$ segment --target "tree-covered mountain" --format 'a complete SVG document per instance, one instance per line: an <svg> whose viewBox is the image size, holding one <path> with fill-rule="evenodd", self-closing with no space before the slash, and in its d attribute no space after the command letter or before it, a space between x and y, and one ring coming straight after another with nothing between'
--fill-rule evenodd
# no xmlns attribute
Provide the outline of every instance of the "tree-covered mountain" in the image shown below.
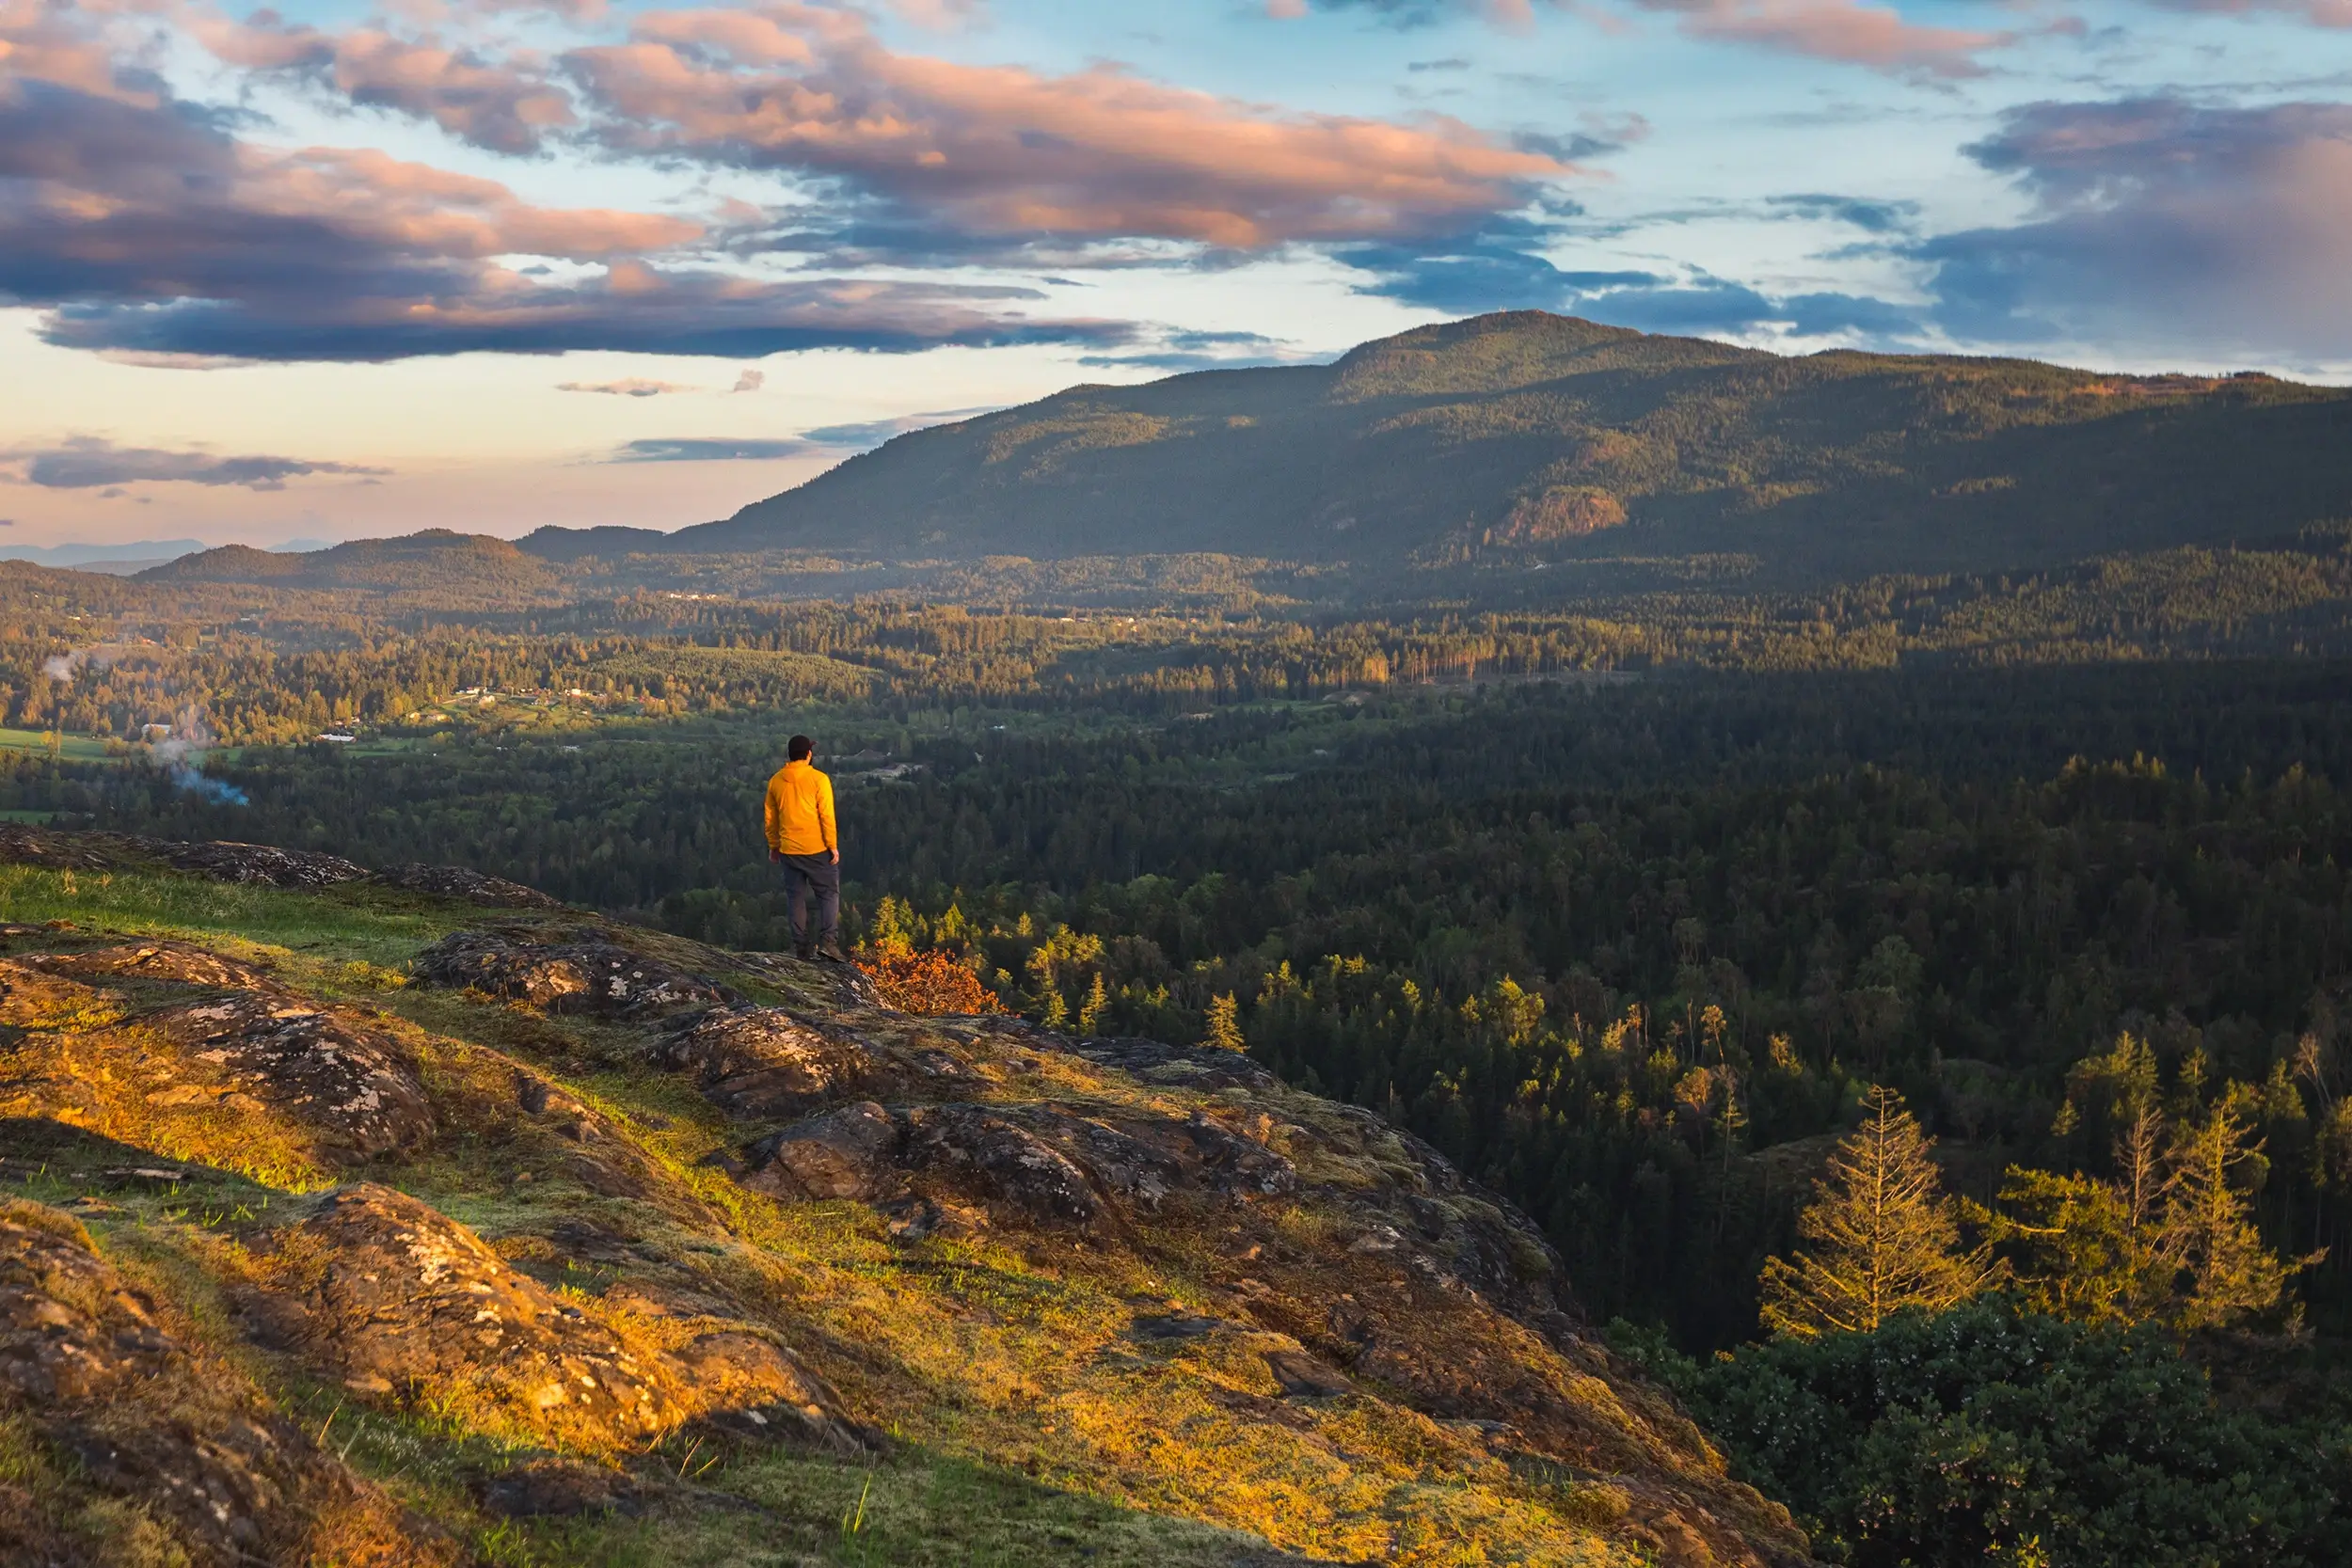
<svg viewBox="0 0 2352 1568"><path fill-rule="evenodd" d="M1750 555L1769 573L1804 576L2010 568L2118 549L2275 535L2352 509L2352 395L2264 377L2134 377L2010 360L1831 353L1795 358L1699 340L1654 336L1538 312L1515 312L1420 329L1363 345L1329 366L1206 372L1129 388L1079 386L1039 403L905 436L728 519L672 534L663 548L698 553L787 549L899 559L1202 552L1393 567L1617 557Z"/></svg>
<svg viewBox="0 0 2352 1568"><path fill-rule="evenodd" d="M292 589L362 590L435 593L457 602L474 603L487 597L527 595L554 588L559 578L547 561L500 538L433 529L393 538L357 540L311 552L271 552L237 544L182 557L138 574L142 580L161 584L215 583L262 585Z"/></svg>

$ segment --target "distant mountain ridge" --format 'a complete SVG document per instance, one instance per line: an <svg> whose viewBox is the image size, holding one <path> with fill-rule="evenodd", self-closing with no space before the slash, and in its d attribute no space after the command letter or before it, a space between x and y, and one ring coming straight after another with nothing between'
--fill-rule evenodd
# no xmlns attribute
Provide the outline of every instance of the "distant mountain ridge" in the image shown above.
<svg viewBox="0 0 2352 1568"><path fill-rule="evenodd" d="M863 550L877 556L1065 555L1200 551L1384 564L1739 553L1808 575L2022 566L2113 550L2274 534L2352 510L2352 393L2266 378L2132 377L2018 361L1835 353L1794 358L1709 341L1654 336L1538 312L1517 312L1419 329L1361 346L1330 366L1200 372L1132 388L1079 387L1029 405L908 435L725 520L671 535L670 550Z"/></svg>
<svg viewBox="0 0 2352 1568"><path fill-rule="evenodd" d="M15 560L55 568L119 573L140 569L210 548L203 541L190 539L145 540L115 545L68 543L51 546L10 546L0 543L0 561Z"/></svg>
<svg viewBox="0 0 2352 1568"><path fill-rule="evenodd" d="M1365 579L1452 567L1500 570L1582 561L1738 560L1743 570L1784 581L2036 567L2121 551L2268 539L2352 514L2352 391L2251 375L2126 376L2013 360L1834 352L1795 358L1703 340L1657 336L1541 312L1512 312L1424 327L1362 345L1330 365L1200 372L1133 387L1078 386L1031 404L907 434L726 519L676 531L543 528L514 545L440 532L409 536L467 558L436 569L524 579L585 560L787 554L884 563L1207 554L1349 567ZM424 560L379 540L294 559L215 550L147 575L203 580L373 582Z"/></svg>

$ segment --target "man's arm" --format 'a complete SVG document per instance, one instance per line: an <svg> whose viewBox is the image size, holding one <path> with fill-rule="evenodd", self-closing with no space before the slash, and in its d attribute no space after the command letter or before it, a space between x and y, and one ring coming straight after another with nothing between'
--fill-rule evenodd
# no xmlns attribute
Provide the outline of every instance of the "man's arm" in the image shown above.
<svg viewBox="0 0 2352 1568"><path fill-rule="evenodd" d="M840 861L833 784L829 776L820 774L818 803L822 835L833 863L837 864Z"/></svg>
<svg viewBox="0 0 2352 1568"><path fill-rule="evenodd" d="M772 777L764 795L765 837L771 858L776 858L781 854L777 847L782 833L781 815L783 802L775 781Z"/></svg>

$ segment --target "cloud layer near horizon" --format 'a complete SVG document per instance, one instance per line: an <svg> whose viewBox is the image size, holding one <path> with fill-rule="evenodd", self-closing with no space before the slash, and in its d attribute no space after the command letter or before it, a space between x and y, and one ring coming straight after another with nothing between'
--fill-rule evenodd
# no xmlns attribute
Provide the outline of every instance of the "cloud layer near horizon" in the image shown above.
<svg viewBox="0 0 2352 1568"><path fill-rule="evenodd" d="M55 448L0 451L0 466L12 469L21 482L51 489L93 489L153 483L183 483L207 486L237 486L257 491L282 490L289 479L320 476L381 477L392 472L389 467L264 455L218 456L208 452L119 446L103 437L72 437Z"/></svg>
<svg viewBox="0 0 2352 1568"><path fill-rule="evenodd" d="M2036 200L2035 217L2018 227L1973 230L1928 240L1916 253L1934 265L1940 319L1952 332L1979 341L2185 342L2220 352L2352 356L2352 104L2297 102L2250 108L2216 107L2166 96L2101 103L2039 103L2011 111L1997 133L1968 149L1986 168L2015 177Z"/></svg>

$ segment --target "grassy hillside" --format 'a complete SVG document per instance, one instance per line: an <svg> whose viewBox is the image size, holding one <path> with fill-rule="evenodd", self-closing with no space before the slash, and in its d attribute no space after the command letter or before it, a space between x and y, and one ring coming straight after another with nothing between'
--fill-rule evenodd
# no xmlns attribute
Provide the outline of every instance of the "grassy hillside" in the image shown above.
<svg viewBox="0 0 2352 1568"><path fill-rule="evenodd" d="M1040 403L907 436L728 519L672 535L672 551L834 550L864 560L1186 552L1352 562L1375 568L1736 553L1789 576L2010 568L2122 549L2274 535L2352 509L2352 396L2265 378L2131 377L2017 361L1835 353L1797 358L1525 311L1425 328L1361 346L1332 366L1201 372L1123 389L1082 385Z"/></svg>
<svg viewBox="0 0 2352 1568"><path fill-rule="evenodd" d="M1125 1564L1237 1568L1320 1562L1795 1565L1805 1548L1782 1511L1733 1481L1690 1423L1576 1322L1556 1261L1524 1220L1372 1117L1289 1089L1233 1053L1058 1036L1008 1018L914 1016L846 973L611 926L461 872L373 877L329 857L18 832L0 835L0 1558L12 1563L434 1565Z"/></svg>

